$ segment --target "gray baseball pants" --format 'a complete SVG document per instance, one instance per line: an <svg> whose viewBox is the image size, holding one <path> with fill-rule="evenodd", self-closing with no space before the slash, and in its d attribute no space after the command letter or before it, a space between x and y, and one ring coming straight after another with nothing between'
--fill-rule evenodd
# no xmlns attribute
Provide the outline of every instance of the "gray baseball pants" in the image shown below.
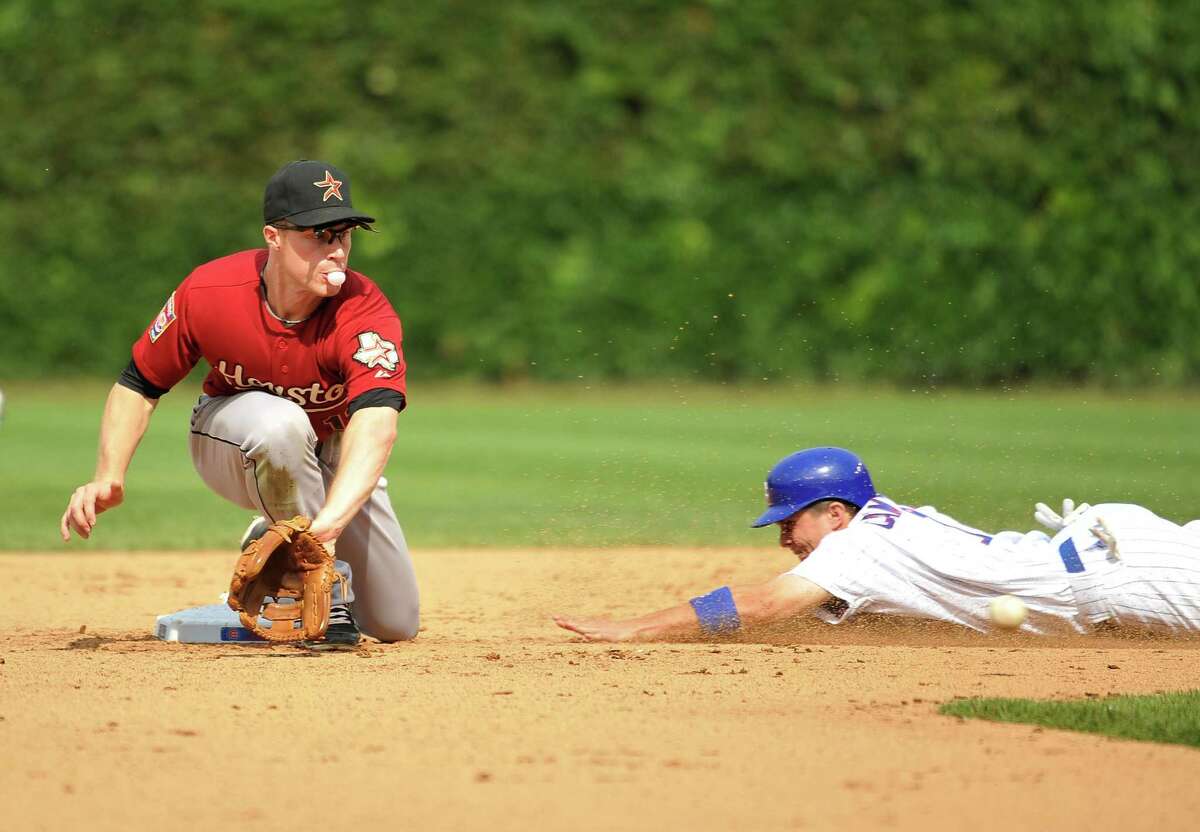
<svg viewBox="0 0 1200 832"><path fill-rule="evenodd" d="M264 392L252 391L225 397L202 396L192 412L190 450L197 472L212 491L237 505L260 513L272 521L300 515L315 516L323 505L339 461L340 432L319 444L306 412L292 401ZM381 477L370 497L336 541L336 569L348 581L335 583L334 603L349 601L361 631L384 642L415 638L419 624L419 599L415 574L404 536L388 497L386 479ZM343 585L351 588L344 598L340 595Z"/></svg>

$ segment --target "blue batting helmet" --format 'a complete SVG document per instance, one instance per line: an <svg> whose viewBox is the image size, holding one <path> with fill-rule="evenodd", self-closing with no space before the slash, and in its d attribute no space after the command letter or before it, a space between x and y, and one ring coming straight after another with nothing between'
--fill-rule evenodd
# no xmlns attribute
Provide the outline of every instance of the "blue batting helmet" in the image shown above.
<svg viewBox="0 0 1200 832"><path fill-rule="evenodd" d="M752 527L760 527L776 523L821 500L836 499L861 507L876 494L869 472L861 459L850 451L835 447L821 447L798 451L784 458L770 470L765 485L768 509L752 523Z"/></svg>

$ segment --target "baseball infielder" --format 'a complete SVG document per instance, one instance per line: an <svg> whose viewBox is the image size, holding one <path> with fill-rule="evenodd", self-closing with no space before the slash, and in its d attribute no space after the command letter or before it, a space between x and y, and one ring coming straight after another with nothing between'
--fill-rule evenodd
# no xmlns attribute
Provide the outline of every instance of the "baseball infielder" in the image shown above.
<svg viewBox="0 0 1200 832"><path fill-rule="evenodd" d="M765 584L720 588L683 604L626 621L555 616L558 626L598 641L654 640L730 633L754 624L809 613L835 625L861 613L881 613L949 621L984 633L992 628L990 603L1000 595L1018 597L1029 613L1019 627L1029 633L1088 632L1102 622L1161 630L1176 634L1200 634L1200 528L1196 521L1183 528L1133 504L1083 505L1061 517L1039 504L1037 516L1055 531L1053 538L1040 531L989 533L964 525L930 507L910 508L877 493L865 464L854 454L840 448L812 448L785 457L770 471L766 484L768 508L752 526L779 525L781 546L795 552L801 563Z"/></svg>
<svg viewBox="0 0 1200 832"><path fill-rule="evenodd" d="M272 521L303 514L313 518L311 532L321 541L336 546L338 581L328 632L316 649L354 647L359 641L359 628L382 641L412 639L418 631L418 591L404 536L388 498L382 474L395 438L398 413L405 407L405 363L401 353L401 323L387 299L369 278L346 267L354 228L370 229L375 220L352 207L349 180L335 165L303 159L284 166L268 181L264 198L264 248L236 253L199 266L181 283L132 349L132 360L110 392L101 424L97 468L91 481L75 490L59 526L65 542L73 530L85 538L93 532L99 514L123 502L126 470L159 399L204 358L211 367L191 419L190 453L199 475L215 493ZM247 531L243 545L266 529L261 517Z"/></svg>

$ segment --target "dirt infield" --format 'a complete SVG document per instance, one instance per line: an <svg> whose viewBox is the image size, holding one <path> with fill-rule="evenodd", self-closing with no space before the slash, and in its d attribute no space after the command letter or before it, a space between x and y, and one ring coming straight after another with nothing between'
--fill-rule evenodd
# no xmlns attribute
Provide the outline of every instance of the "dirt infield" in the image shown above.
<svg viewBox="0 0 1200 832"><path fill-rule="evenodd" d="M159 642L150 635L157 614L217 601L233 564L232 554L6 554L0 562L10 597L0 608L0 798L7 830L187 830L303 824L308 829L490 830L992 829L1187 829L1200 813L1200 754L1195 750L940 717L936 705L959 696L1073 697L1195 688L1200 684L1200 644L1111 636L1056 642L875 621L842 629L815 624L738 643L613 646L583 644L548 621L553 612L630 614L677 601L732 579L757 580L786 569L785 556L757 551L691 552L643 549L614 551L424 552L415 556L423 593L423 631L415 643L367 644L355 653L315 655L262 645L194 646ZM272 771L294 777L290 784L267 787Z"/></svg>

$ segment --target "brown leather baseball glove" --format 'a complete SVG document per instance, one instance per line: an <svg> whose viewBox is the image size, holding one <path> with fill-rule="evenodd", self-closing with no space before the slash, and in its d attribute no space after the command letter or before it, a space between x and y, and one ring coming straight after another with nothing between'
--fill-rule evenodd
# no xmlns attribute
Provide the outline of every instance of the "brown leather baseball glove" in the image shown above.
<svg viewBox="0 0 1200 832"><path fill-rule="evenodd" d="M237 560L227 601L231 609L239 612L243 625L264 639L275 642L295 642L322 638L328 626L333 582L342 578L335 572L333 555L307 531L312 521L307 516L297 516L290 520L280 521L270 526L262 537L248 544ZM260 626L259 617L269 620L269 627ZM267 596L274 600L264 605Z"/></svg>

